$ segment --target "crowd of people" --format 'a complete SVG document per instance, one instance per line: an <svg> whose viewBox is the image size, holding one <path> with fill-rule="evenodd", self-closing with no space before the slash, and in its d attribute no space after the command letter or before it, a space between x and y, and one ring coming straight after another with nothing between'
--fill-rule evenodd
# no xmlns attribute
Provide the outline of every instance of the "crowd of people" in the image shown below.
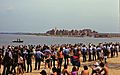
<svg viewBox="0 0 120 75"><path fill-rule="evenodd" d="M89 66L92 68L92 72L91 75L108 75L108 68L106 65L107 61L107 57L108 58L118 57L118 52L120 52L120 44L119 42L117 43L100 43L97 45L93 45L95 44L89 43L88 45L82 44L84 43L75 44L71 44L53 45L49 46L45 45L41 46L42 45L24 45L14 46L8 45L7 47L3 46L0 49L0 65L3 65L3 70L2 75L15 74L22 74L26 72L26 73L31 72L34 70L41 70L41 63L45 64L44 65L44 70L41 71L40 74L45 75L47 74L45 70L46 69L51 69L52 71L51 75L72 75L79 75L77 74L84 75L89 75L90 73L88 69L88 66L86 65L81 65L81 62L91 61L99 61L99 63L97 62L92 66ZM70 65L74 66L73 67L71 72L69 72L67 67ZM83 66L84 70L79 73L79 68L82 66ZM32 66L32 60L36 61L35 62L35 67ZM64 68L62 70L62 66L63 64ZM103 73L105 74L102 74Z"/></svg>

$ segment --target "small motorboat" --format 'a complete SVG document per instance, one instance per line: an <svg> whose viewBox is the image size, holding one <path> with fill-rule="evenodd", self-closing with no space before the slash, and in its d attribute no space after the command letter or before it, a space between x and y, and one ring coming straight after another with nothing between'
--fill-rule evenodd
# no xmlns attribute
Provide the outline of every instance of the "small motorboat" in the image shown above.
<svg viewBox="0 0 120 75"><path fill-rule="evenodd" d="M14 43L23 43L23 40L18 39L16 40L11 41Z"/></svg>

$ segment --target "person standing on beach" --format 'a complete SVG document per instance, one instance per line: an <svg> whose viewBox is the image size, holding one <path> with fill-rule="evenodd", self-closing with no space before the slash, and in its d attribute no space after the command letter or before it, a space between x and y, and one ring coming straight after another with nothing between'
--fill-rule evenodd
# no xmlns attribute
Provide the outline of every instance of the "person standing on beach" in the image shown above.
<svg viewBox="0 0 120 75"><path fill-rule="evenodd" d="M38 68L39 71L40 69L41 61L42 55L44 55L40 50L39 46L38 48L37 46L35 53L35 69L33 70L37 70L37 66Z"/></svg>
<svg viewBox="0 0 120 75"><path fill-rule="evenodd" d="M71 60L72 66L77 66L77 70L79 70L80 65L81 67L80 61L80 57L81 53L80 48L77 48L76 51L76 53L73 53L73 56L71 56Z"/></svg>
<svg viewBox="0 0 120 75"><path fill-rule="evenodd" d="M110 55L110 44L107 44L108 56L107 56L109 59Z"/></svg>
<svg viewBox="0 0 120 75"><path fill-rule="evenodd" d="M81 65L80 56L81 58L81 52L79 47L77 50L77 57L78 55L77 64L76 64L78 71Z"/></svg>
<svg viewBox="0 0 120 75"><path fill-rule="evenodd" d="M69 56L69 52L70 52L67 46L65 46L65 48L63 49L64 61L65 59L64 65L68 65L69 63L69 59L68 61Z"/></svg>
<svg viewBox="0 0 120 75"><path fill-rule="evenodd" d="M86 62L87 58L86 57L87 53L87 49L85 45L83 45L82 50L83 62Z"/></svg>
<svg viewBox="0 0 120 75"><path fill-rule="evenodd" d="M61 47L59 52L58 53L58 66L60 69L61 72L61 68L63 59L63 48Z"/></svg>
<svg viewBox="0 0 120 75"><path fill-rule="evenodd" d="M105 63L107 63L107 59L108 53L107 46L105 44L103 47L103 52Z"/></svg>
<svg viewBox="0 0 120 75"><path fill-rule="evenodd" d="M16 72L16 70L15 69L17 65L18 59L18 50L16 46L13 50L13 54L12 52L13 56L13 60L12 67L10 72L12 73L13 69L15 74Z"/></svg>
<svg viewBox="0 0 120 75"><path fill-rule="evenodd" d="M95 60L96 62L96 48L94 44L92 49L93 51L93 62Z"/></svg>
<svg viewBox="0 0 120 75"><path fill-rule="evenodd" d="M10 57L8 52L6 52L4 57L3 60L2 64L3 66L3 70L2 75L8 75L10 71L11 58Z"/></svg>
<svg viewBox="0 0 120 75"><path fill-rule="evenodd" d="M115 56L118 57L118 48L116 43L115 46Z"/></svg>
<svg viewBox="0 0 120 75"><path fill-rule="evenodd" d="M97 57L98 60L100 60L100 57L101 47L98 45L96 49Z"/></svg>
<svg viewBox="0 0 120 75"><path fill-rule="evenodd" d="M90 44L88 49L89 57L89 61L92 61L91 57L92 55L92 48Z"/></svg>
<svg viewBox="0 0 120 75"><path fill-rule="evenodd" d="M114 55L114 51L112 43L110 46L111 56L112 59Z"/></svg>
<svg viewBox="0 0 120 75"><path fill-rule="evenodd" d="M120 48L119 44L116 44L117 53L118 51L119 53Z"/></svg>
<svg viewBox="0 0 120 75"><path fill-rule="evenodd" d="M52 61L53 63L53 67L55 67L55 64L57 53L55 50L55 48L52 48L51 59L52 57L51 63L51 67L52 65Z"/></svg>
<svg viewBox="0 0 120 75"><path fill-rule="evenodd" d="M30 72L32 72L32 56L33 54L31 50L32 49L28 50L27 51L26 59L27 61L27 74L29 71L29 65L30 67Z"/></svg>
<svg viewBox="0 0 120 75"><path fill-rule="evenodd" d="M51 53L52 53L49 47L47 46L46 45L46 49L43 51L45 55L44 54L45 58L45 70L47 65L49 66L47 67L51 69Z"/></svg>
<svg viewBox="0 0 120 75"><path fill-rule="evenodd" d="M21 48L21 51L24 62L23 64L23 70L26 71L26 65L25 61L26 62L27 50L28 50L27 46L25 46Z"/></svg>

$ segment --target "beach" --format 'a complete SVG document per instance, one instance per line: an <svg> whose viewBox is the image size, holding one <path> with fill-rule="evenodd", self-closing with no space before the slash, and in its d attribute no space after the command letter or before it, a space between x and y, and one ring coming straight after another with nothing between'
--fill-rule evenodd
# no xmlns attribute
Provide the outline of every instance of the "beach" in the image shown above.
<svg viewBox="0 0 120 75"><path fill-rule="evenodd" d="M118 57L110 58L109 57L107 61L108 63L109 71L109 75L120 75L120 52ZM50 69L44 69L44 63L41 64L41 66L40 70L34 70L35 64L34 60L33 59L32 65L33 69L31 73L25 73L22 75L40 75L41 70L44 70L42 69L46 70L46 71L48 75L52 72L51 71ZM83 69L83 65L87 65L92 64L96 61L91 61L93 62L83 62L85 63L81 62L81 64L82 64L79 70L79 74ZM69 72L71 72L72 68L72 66L73 65L69 64L68 69ZM89 71L91 74L92 71L90 67L89 66ZM3 67L2 65L1 68L0 72L2 73ZM56 65L57 65L57 64L56 63ZM63 66L62 67L63 69Z"/></svg>

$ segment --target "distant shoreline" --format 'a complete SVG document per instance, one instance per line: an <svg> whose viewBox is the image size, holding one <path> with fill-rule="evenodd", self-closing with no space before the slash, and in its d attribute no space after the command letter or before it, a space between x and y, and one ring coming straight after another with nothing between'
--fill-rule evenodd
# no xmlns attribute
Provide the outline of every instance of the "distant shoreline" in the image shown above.
<svg viewBox="0 0 120 75"><path fill-rule="evenodd" d="M95 37L83 36L84 37L78 36L74 36L70 35L72 36L68 35L48 35L44 33L0 33L1 34L7 34L20 35L31 35L40 36L44 36L57 37L74 37L87 38L120 38L120 37Z"/></svg>

